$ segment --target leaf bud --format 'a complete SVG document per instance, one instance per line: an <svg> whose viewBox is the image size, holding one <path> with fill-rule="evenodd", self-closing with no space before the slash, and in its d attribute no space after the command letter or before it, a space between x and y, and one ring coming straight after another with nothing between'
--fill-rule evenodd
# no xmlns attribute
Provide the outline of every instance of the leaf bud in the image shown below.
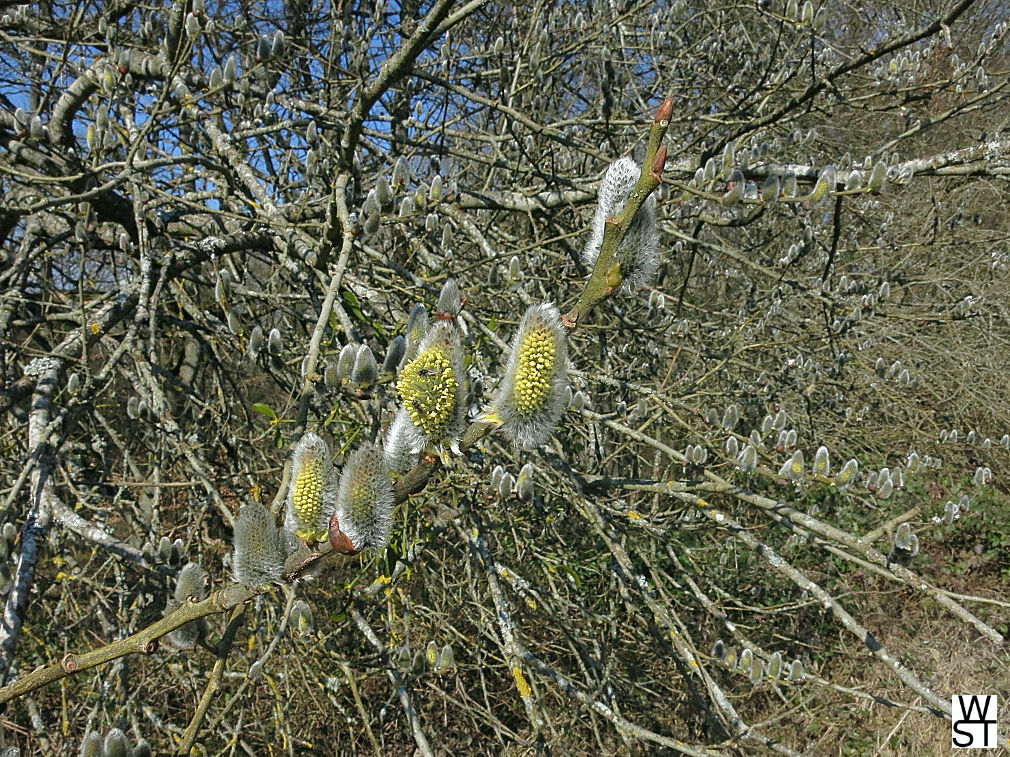
<svg viewBox="0 0 1010 757"><path fill-rule="evenodd" d="M276 58L283 55L285 46L285 37L283 31L278 29L275 33L272 39L270 49L270 57Z"/></svg>
<svg viewBox="0 0 1010 757"><path fill-rule="evenodd" d="M269 333L267 344L268 350L269 353L274 356L280 356L283 351L283 345L280 330L277 328L273 328Z"/></svg>
<svg viewBox="0 0 1010 757"><path fill-rule="evenodd" d="M780 191L780 183L778 175L769 175L765 180L762 186L761 193L761 198L762 202L769 204L777 202Z"/></svg>
<svg viewBox="0 0 1010 757"><path fill-rule="evenodd" d="M172 541L167 536L163 536L159 541L158 550L158 558L159 562L166 563L170 561L172 550Z"/></svg>
<svg viewBox="0 0 1010 757"><path fill-rule="evenodd" d="M395 374L399 365L402 360L405 353L405 342L403 336L397 335L388 344L381 370L381 374Z"/></svg>
<svg viewBox="0 0 1010 757"><path fill-rule="evenodd" d="M311 608L304 600L298 600L293 605L290 613L289 620L290 625L295 629L300 636L308 636L314 633L314 620Z"/></svg>
<svg viewBox="0 0 1010 757"><path fill-rule="evenodd" d="M81 744L80 753L80 757L103 757L104 750L102 737L100 733L92 731L86 735Z"/></svg>
<svg viewBox="0 0 1010 757"><path fill-rule="evenodd" d="M450 644L445 644L439 654L435 669L435 672L440 675L445 675L451 672L455 666L454 655Z"/></svg>
<svg viewBox="0 0 1010 757"><path fill-rule="evenodd" d="M461 298L459 289L454 279L450 278L444 282L437 303L437 310L440 315L443 314L454 318L459 315L461 308Z"/></svg>
<svg viewBox="0 0 1010 757"><path fill-rule="evenodd" d="M128 740L124 732L117 728L113 728L107 733L104 744L104 757L130 757L131 751Z"/></svg>
<svg viewBox="0 0 1010 757"><path fill-rule="evenodd" d="M797 659L792 662L789 670L788 679L791 682L800 682L805 678L801 661Z"/></svg>
<svg viewBox="0 0 1010 757"><path fill-rule="evenodd" d="M362 388L367 388L373 386L377 382L379 373L378 366L374 356L369 346L364 343L357 349L350 378L351 383Z"/></svg>
<svg viewBox="0 0 1010 757"><path fill-rule="evenodd" d="M767 672L769 677L773 679L778 679L781 675L783 668L782 654L778 652L774 652L771 656L769 660Z"/></svg>
<svg viewBox="0 0 1010 757"><path fill-rule="evenodd" d="M256 360L264 345L264 334L261 326L257 325L252 330L247 347L247 351L251 359Z"/></svg>
<svg viewBox="0 0 1010 757"><path fill-rule="evenodd" d="M828 449L822 445L816 450L813 468L812 472L816 475L825 477L830 476L830 462Z"/></svg>
<svg viewBox="0 0 1010 757"><path fill-rule="evenodd" d="M529 501L533 499L534 489L533 475L534 471L532 463L527 462L521 469L517 479L516 488L517 497L522 501Z"/></svg>

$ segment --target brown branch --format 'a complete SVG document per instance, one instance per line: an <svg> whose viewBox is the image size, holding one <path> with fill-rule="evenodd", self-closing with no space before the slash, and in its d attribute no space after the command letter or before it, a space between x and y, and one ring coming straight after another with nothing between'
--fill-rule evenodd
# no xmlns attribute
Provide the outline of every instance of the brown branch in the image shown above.
<svg viewBox="0 0 1010 757"><path fill-rule="evenodd" d="M235 636L241 624L245 609L244 605L234 608L229 624L224 634L215 648L216 661L209 680L191 721L184 734L179 746L177 754L181 756L189 755L191 750L195 743L198 732L215 693L219 690L221 680L228 655L232 648Z"/></svg>

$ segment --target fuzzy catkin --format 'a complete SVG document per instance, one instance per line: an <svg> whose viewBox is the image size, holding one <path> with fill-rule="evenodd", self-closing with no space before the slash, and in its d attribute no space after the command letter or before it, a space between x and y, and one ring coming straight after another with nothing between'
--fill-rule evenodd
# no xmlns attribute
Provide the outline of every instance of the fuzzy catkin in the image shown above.
<svg viewBox="0 0 1010 757"><path fill-rule="evenodd" d="M80 753L80 757L102 757L103 753L103 742L100 733L92 731L86 735L81 744Z"/></svg>
<svg viewBox="0 0 1010 757"><path fill-rule="evenodd" d="M192 596L201 601L206 598L206 589L207 573L198 562L189 562L180 572L178 577L173 601L169 602L166 608L166 616L183 604ZM168 644L177 649L185 649L192 648L200 637L205 635L206 629L205 619L201 618L185 624L169 633L167 637Z"/></svg>
<svg viewBox="0 0 1010 757"><path fill-rule="evenodd" d="M624 284L638 289L649 284L654 278L660 262L656 224L656 197L651 193L634 216L616 254ZM639 166L629 157L622 157L612 163L603 177L598 192L598 205L591 224L591 232L582 256L587 267L594 268L602 246L607 217L619 215L627 202L641 174Z"/></svg>
<svg viewBox="0 0 1010 757"><path fill-rule="evenodd" d="M355 550L382 550L388 542L394 504L394 497L391 480L382 450L375 446L368 446L354 452L349 458L341 474L338 498L337 513L340 529L348 538Z"/></svg>
<svg viewBox="0 0 1010 757"><path fill-rule="evenodd" d="M336 507L336 479L328 446L318 435L308 432L300 439L292 451L291 466L291 478L288 491L285 530L302 539L323 538L329 519Z"/></svg>
<svg viewBox="0 0 1010 757"><path fill-rule="evenodd" d="M417 357L409 361L401 371L397 389L401 401L418 433L428 442L439 443L445 441L455 445L461 435L465 419L466 374L458 330L452 322L442 320L431 325L418 347Z"/></svg>
<svg viewBox="0 0 1010 757"><path fill-rule="evenodd" d="M429 328L429 320L426 307L421 303L416 303L412 308L406 325L404 351L400 365L404 366L416 357L419 351L420 344L423 340Z"/></svg>
<svg viewBox="0 0 1010 757"><path fill-rule="evenodd" d="M117 728L113 728L108 733L105 739L104 746L104 753L105 757L130 757L131 751L128 740L124 732Z"/></svg>
<svg viewBox="0 0 1010 757"><path fill-rule="evenodd" d="M503 434L518 447L532 449L545 441L553 431L565 408L568 363L567 352L567 337L557 309L551 302L530 306L521 320L511 345L505 373L494 398L492 412L500 422Z"/></svg>
<svg viewBox="0 0 1010 757"><path fill-rule="evenodd" d="M410 470L417 464L420 453L424 448L426 442L424 434L414 425L406 408L400 407L388 429L384 444L384 453L387 465L390 471L404 473Z"/></svg>
<svg viewBox="0 0 1010 757"><path fill-rule="evenodd" d="M255 589L271 582L279 581L283 573L283 558L278 530L269 512L263 504L258 502L251 502L242 508L236 521L234 529L234 553L232 563L236 580L246 588Z"/></svg>

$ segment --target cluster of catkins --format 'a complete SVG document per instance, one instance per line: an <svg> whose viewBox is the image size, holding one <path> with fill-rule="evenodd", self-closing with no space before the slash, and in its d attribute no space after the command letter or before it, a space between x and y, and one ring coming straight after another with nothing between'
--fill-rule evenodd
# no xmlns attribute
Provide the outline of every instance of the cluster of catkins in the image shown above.
<svg viewBox="0 0 1010 757"><path fill-rule="evenodd" d="M451 646L447 643L439 650L435 641L430 641L424 650L416 649L412 658L408 644L401 647L398 655L401 664L410 663L410 671L415 675L422 675L427 669L439 675L445 675L451 672L455 666L454 654Z"/></svg>
<svg viewBox="0 0 1010 757"><path fill-rule="evenodd" d="M118 728L112 728L104 737L98 732L93 731L87 734L82 742L80 750L80 757L150 757L152 750L148 743L142 739L131 748L128 738L124 732ZM10 757L4 753L3 757Z"/></svg>
<svg viewBox="0 0 1010 757"><path fill-rule="evenodd" d="M407 326L404 352L396 387L402 404L388 430L384 447L388 466L393 471L406 472L417 464L420 453L430 446L457 450L465 427L467 410L467 378L457 318L461 309L460 293L454 281L448 280L440 293L434 322L429 321L427 310L421 303L413 307ZM568 404L567 385L567 337L558 309L549 302L530 306L521 320L505 361L506 369L490 407L480 418L481 422L495 426L517 447L532 449L548 439Z"/></svg>
<svg viewBox="0 0 1010 757"><path fill-rule="evenodd" d="M804 678L802 663L797 659L787 666L779 652L775 652L769 656L767 662L763 662L755 655L751 649L745 647L738 656L736 651L726 646L722 640L717 640L713 646L711 656L725 665L728 669L745 673L753 685L757 685L765 677L775 680L783 678L791 683L801 682Z"/></svg>
<svg viewBox="0 0 1010 757"><path fill-rule="evenodd" d="M302 543L328 540L335 550L344 554L353 554L365 550L381 550L388 541L394 503L392 484L382 450L372 445L362 447L350 455L339 477L332 463L329 448L322 438L311 432L304 435L293 448L291 470L283 529L279 530L267 508L257 501L243 506L235 525L233 567L237 581L251 589L282 579L283 560Z"/></svg>

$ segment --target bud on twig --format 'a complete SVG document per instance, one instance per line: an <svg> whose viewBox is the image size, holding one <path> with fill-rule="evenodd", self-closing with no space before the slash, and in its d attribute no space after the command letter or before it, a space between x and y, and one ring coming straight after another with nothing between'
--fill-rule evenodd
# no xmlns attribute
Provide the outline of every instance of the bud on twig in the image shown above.
<svg viewBox="0 0 1010 757"><path fill-rule="evenodd" d="M329 522L330 542L336 551L347 553L345 540L354 552L365 550L382 550L388 542L394 504L392 484L382 450L374 446L368 446L353 453L348 460L341 475L336 510ZM342 541L339 536L347 537Z"/></svg>
<svg viewBox="0 0 1010 757"><path fill-rule="evenodd" d="M279 581L283 573L283 558L277 528L269 512L262 503L253 501L243 507L240 511L234 527L234 551L232 562L235 579L246 588L255 589L271 582Z"/></svg>

